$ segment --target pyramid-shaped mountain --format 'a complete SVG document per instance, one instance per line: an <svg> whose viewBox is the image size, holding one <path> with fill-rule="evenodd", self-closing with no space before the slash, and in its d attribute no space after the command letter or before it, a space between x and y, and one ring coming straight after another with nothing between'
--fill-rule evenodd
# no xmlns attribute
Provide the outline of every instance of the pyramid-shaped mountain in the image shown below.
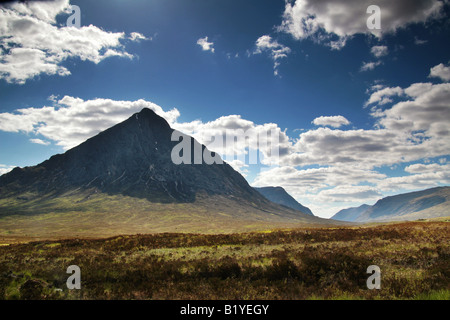
<svg viewBox="0 0 450 320"><path fill-rule="evenodd" d="M0 178L0 188L2 195L11 192L35 191L46 194L51 193L61 194L69 190L95 188L102 192L112 194L119 193L129 196L143 198L156 202L193 202L197 192L204 191L209 194L220 194L238 197L253 198L259 202L263 200L248 184L246 180L227 164L207 164L203 161L199 164L194 164L194 152L192 152L192 164L174 164L171 158L172 150L180 141L171 141L173 130L165 120L147 107L123 122L112 127L63 154L56 155L35 167L17 168ZM185 134L182 139L190 139L193 151L198 142ZM206 147L201 145L203 153Z"/></svg>

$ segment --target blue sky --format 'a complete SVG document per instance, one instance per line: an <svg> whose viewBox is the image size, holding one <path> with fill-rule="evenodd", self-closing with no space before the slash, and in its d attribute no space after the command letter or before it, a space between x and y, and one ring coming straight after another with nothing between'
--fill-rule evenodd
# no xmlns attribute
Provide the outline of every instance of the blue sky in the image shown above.
<svg viewBox="0 0 450 320"><path fill-rule="evenodd" d="M200 139L202 134L233 128L252 128L258 131L276 128L287 153L282 155L278 165L253 165L232 161L233 165L255 186L280 185L319 216L328 217L340 209L365 203L372 204L383 196L449 184L450 178L448 125L450 121L450 34L449 5L437 0L399 1L309 1L238 0L70 1L47 2L1 6L0 43L2 53L0 64L0 174L16 166L34 165L83 141L144 107L153 108L175 127ZM368 30L366 8L374 3L381 8L381 30ZM70 4L79 6L81 13L81 29L66 26Z"/></svg>

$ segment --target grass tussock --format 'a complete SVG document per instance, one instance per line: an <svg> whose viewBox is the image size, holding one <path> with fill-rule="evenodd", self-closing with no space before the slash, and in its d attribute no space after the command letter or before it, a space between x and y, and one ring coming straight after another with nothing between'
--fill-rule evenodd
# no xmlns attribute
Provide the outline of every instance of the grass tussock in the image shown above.
<svg viewBox="0 0 450 320"><path fill-rule="evenodd" d="M125 236L93 240L74 239L61 241L43 241L5 246L0 247L0 299L439 299L448 300L450 290L449 245L450 235L448 222L416 222L356 228L301 229L271 232L209 235L197 234L164 234ZM81 269L82 290L68 290L66 286L66 268L71 265L78 265ZM381 290L367 290L366 281L369 276L366 272L368 265L378 265L381 269Z"/></svg>

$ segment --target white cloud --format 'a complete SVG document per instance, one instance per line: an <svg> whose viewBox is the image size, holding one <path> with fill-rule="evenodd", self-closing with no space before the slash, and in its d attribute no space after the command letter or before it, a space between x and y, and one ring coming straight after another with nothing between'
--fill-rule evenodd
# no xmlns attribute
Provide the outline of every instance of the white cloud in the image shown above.
<svg viewBox="0 0 450 320"><path fill-rule="evenodd" d="M11 83L23 84L28 80L41 74L67 76L71 72L61 64L69 58L78 58L84 61L90 61L96 64L109 57L115 56L129 58L133 56L125 51L121 42L125 37L124 32L108 32L92 25L79 28L56 25L56 15L67 13L70 6L68 0L54 1L17 3L6 5L0 9L0 49L2 53L0 60L0 77ZM140 34L136 33L131 35L131 40L138 40Z"/></svg>
<svg viewBox="0 0 450 320"><path fill-rule="evenodd" d="M347 39L357 34L371 34L377 37L381 37L385 34L392 33L413 23L422 23L437 17L443 6L443 2L436 0L419 0L415 1L403 0L379 0L375 3L371 0L298 0L286 2L282 23L278 30L291 34L296 39L303 39L310 38L317 42L325 44L338 49L343 47ZM367 28L367 20L370 15L367 12L367 7L376 4L381 8L381 30L371 30Z"/></svg>
<svg viewBox="0 0 450 320"><path fill-rule="evenodd" d="M142 34L138 32L131 32L129 38L132 41L150 40L152 40L152 37L148 37L148 38Z"/></svg>
<svg viewBox="0 0 450 320"><path fill-rule="evenodd" d="M410 97L416 98L424 94L428 91L432 89L433 85L432 83L415 83L406 88L403 90L406 95Z"/></svg>
<svg viewBox="0 0 450 320"><path fill-rule="evenodd" d="M49 145L51 143L47 141L44 141L40 139L34 138L36 139L30 139L29 141L35 144L45 145Z"/></svg>
<svg viewBox="0 0 450 320"><path fill-rule="evenodd" d="M344 125L348 125L351 123L344 117L339 115L337 116L322 116L317 118L313 120L312 124L319 126L328 126L336 128L338 128Z"/></svg>
<svg viewBox="0 0 450 320"><path fill-rule="evenodd" d="M290 151L291 144L285 131L281 130L275 123L255 124L254 122L244 119L239 115L231 115L227 116L223 116L213 121L205 122L198 120L187 123L174 123L172 127L184 133L192 136L204 144L211 150L220 154L225 161L230 162L238 160L235 164L244 163L249 163L251 157L253 165L257 163L258 152L261 152L259 163L269 164L277 161L277 154L272 154L272 147L278 147L278 154L283 157Z"/></svg>
<svg viewBox="0 0 450 320"><path fill-rule="evenodd" d="M425 40L422 40L417 37L415 37L414 40L415 45L422 45L427 43L429 41Z"/></svg>
<svg viewBox="0 0 450 320"><path fill-rule="evenodd" d="M390 177L382 180L377 183L377 187L381 190L395 192L401 190L416 190L434 187L438 185L450 185L450 165L440 165L435 163L433 164L417 164L411 165L405 168L405 172L409 173L411 174L397 177Z"/></svg>
<svg viewBox="0 0 450 320"><path fill-rule="evenodd" d="M420 163L416 164L410 165L405 168L405 172L411 173L414 174L431 173L442 172L447 171L445 172L450 172L450 166L448 165L440 165L436 163L430 164L421 164Z"/></svg>
<svg viewBox="0 0 450 320"><path fill-rule="evenodd" d="M386 155L390 152L394 152L397 147L404 147L406 143L404 136L397 136L385 129L371 130L342 130L326 128L319 128L315 130L309 130L300 134L299 138L294 145L295 152L282 159L286 164L298 166L313 165L336 165L343 164L368 168L383 164L390 161L398 162L399 153L392 154L387 159Z"/></svg>
<svg viewBox="0 0 450 320"><path fill-rule="evenodd" d="M379 118L378 124L393 132L405 132L410 135L410 139L416 143L422 141L417 145L426 145L431 148L426 152L428 153L439 150L437 145L432 148L432 144L442 143L442 146L446 146L450 151L450 141L449 137L450 133L448 126L450 122L450 83L434 84L417 84L405 89L405 93L409 95L411 99L406 101L399 102L389 109L382 111L377 111L374 115ZM424 86L428 90L423 90Z"/></svg>
<svg viewBox="0 0 450 320"><path fill-rule="evenodd" d="M450 66L446 66L442 63L440 64L435 66L430 69L430 73L429 77L435 77L439 78L443 81L447 82L450 81Z"/></svg>
<svg viewBox="0 0 450 320"><path fill-rule="evenodd" d="M386 176L373 170L369 170L352 166L336 165L332 166L306 169L298 169L293 166L286 166L274 167L263 171L258 175L253 184L256 186L282 186L297 196L301 196L305 194L312 194L316 195L320 189L333 187L339 185L351 185L363 182L375 182L386 177Z"/></svg>
<svg viewBox="0 0 450 320"><path fill-rule="evenodd" d="M272 39L269 35L264 35L257 39L256 44L256 49L255 53L261 53L262 51L269 50L272 57L275 60L282 58L286 58L288 53L290 53L291 49L277 42L277 41Z"/></svg>
<svg viewBox="0 0 450 320"><path fill-rule="evenodd" d="M203 51L209 51L213 53L215 52L214 45L214 43L212 42L208 42L208 37L206 36L203 38L201 38L197 40L197 44L200 46L201 46Z"/></svg>
<svg viewBox="0 0 450 320"><path fill-rule="evenodd" d="M371 49L371 53L377 58L379 58L387 55L388 53L388 48L389 47L380 45L381 46L373 46Z"/></svg>
<svg viewBox="0 0 450 320"><path fill-rule="evenodd" d="M21 2L19 3L15 3L11 6L13 10L23 15L33 17L48 23L56 23L56 16L62 12L70 13L69 4L69 0L56 0L54 1L30 1L25 3Z"/></svg>
<svg viewBox="0 0 450 320"><path fill-rule="evenodd" d="M317 196L319 201L326 202L350 202L348 203L357 202L369 202L374 200L378 200L383 197L379 190L377 188L368 186L341 185L339 185L331 189L326 189L319 192Z"/></svg>
<svg viewBox="0 0 450 320"><path fill-rule="evenodd" d="M5 165L0 164L0 175L2 175L6 173L7 173L15 168L15 166L11 166Z"/></svg>
<svg viewBox="0 0 450 320"><path fill-rule="evenodd" d="M286 58L291 51L289 47L283 45L274 40L268 35L264 35L257 39L256 44L256 49L253 54L259 54L263 52L269 52L270 55L274 62L274 76L279 74L278 68L280 64L280 59Z"/></svg>
<svg viewBox="0 0 450 320"><path fill-rule="evenodd" d="M397 87L386 87L386 88L378 86L375 86L371 88L376 90L371 94L371 95L368 101L367 101L365 105L367 106L373 104L383 105L389 103L393 102L392 101L391 97L396 96L401 96L404 92L403 88Z"/></svg>
<svg viewBox="0 0 450 320"><path fill-rule="evenodd" d="M381 63L381 61L376 61L374 62L363 62L363 64L360 69L361 72L368 71L375 69L375 67L379 66Z"/></svg>
<svg viewBox="0 0 450 320"><path fill-rule="evenodd" d="M379 59L387 55L389 51L387 46L379 45L378 46L374 46L371 48L371 52L374 57L378 59ZM367 62L363 62L363 64L360 69L361 72L373 70L374 69L378 66L382 64L382 60L376 60L378 61Z"/></svg>

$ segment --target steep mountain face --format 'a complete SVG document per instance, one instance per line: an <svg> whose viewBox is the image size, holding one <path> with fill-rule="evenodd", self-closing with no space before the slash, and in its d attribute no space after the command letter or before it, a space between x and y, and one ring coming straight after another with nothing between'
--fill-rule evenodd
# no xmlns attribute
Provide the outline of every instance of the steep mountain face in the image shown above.
<svg viewBox="0 0 450 320"><path fill-rule="evenodd" d="M111 194L119 193L129 196L143 198L156 202L193 202L197 192L204 191L209 194L216 194L250 198L258 202L264 202L263 198L249 186L246 180L226 163L208 165L203 161L199 164L186 164L175 165L171 158L172 148L180 142L171 140L173 130L166 121L149 109L144 109L139 113L135 114L127 120L101 133L63 154L55 155L48 160L34 167L16 168L9 173L0 177L0 197L27 191L43 194L61 194L69 190L95 188L99 191ZM199 143L190 137L180 134L183 138L189 139L192 146ZM195 154L192 152L191 159L193 163ZM205 152L205 147L201 145L201 150Z"/></svg>
<svg viewBox="0 0 450 320"><path fill-rule="evenodd" d="M412 220L450 216L450 187L438 187L421 191L402 194L384 198L378 201L372 206L363 205L357 208L352 208L341 210L330 219L345 221L358 222L381 221Z"/></svg>
<svg viewBox="0 0 450 320"><path fill-rule="evenodd" d="M259 188L255 187L254 189L256 190L266 198L271 201L278 204L291 208L295 210L298 210L309 215L313 216L312 211L308 208L302 205L298 202L281 187L263 187Z"/></svg>
<svg viewBox="0 0 450 320"><path fill-rule="evenodd" d="M360 206L341 210L333 216L332 215L331 219L342 221L347 221L352 222L356 220L360 215L370 207L369 205L364 204Z"/></svg>

